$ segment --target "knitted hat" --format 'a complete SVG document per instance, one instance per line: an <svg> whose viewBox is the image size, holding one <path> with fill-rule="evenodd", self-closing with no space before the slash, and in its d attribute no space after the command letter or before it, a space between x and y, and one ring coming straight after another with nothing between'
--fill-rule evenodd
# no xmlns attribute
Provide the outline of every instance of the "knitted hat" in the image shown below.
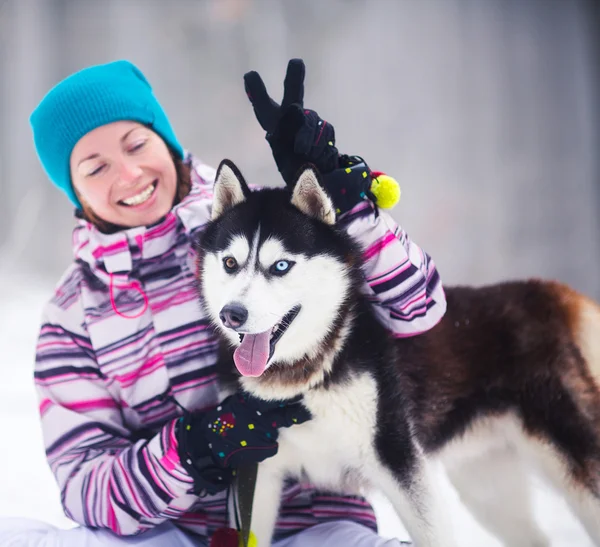
<svg viewBox="0 0 600 547"><path fill-rule="evenodd" d="M30 119L37 154L50 180L65 193L76 207L81 208L73 188L70 173L70 158L72 150L81 137L97 127L116 121L129 120L148 125L182 158L184 154L166 115L153 93L151 86L141 71L130 62L122 60L106 64L88 67L69 76L50 90L32 113Z"/></svg>

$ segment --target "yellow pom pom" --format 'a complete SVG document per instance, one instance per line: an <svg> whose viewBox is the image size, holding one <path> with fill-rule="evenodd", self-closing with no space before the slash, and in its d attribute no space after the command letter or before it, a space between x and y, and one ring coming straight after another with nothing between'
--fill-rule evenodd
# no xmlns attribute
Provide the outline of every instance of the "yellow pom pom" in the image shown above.
<svg viewBox="0 0 600 547"><path fill-rule="evenodd" d="M249 533L248 543L248 547L258 547L258 544L257 539L255 535L251 530ZM241 533L239 533L239 544L238 542L239 547L245 547L243 544L243 539Z"/></svg>
<svg viewBox="0 0 600 547"><path fill-rule="evenodd" d="M399 202L401 194L400 186L396 180L386 175L382 174L374 178L373 178L370 189L377 201L378 206L384 209L391 209Z"/></svg>

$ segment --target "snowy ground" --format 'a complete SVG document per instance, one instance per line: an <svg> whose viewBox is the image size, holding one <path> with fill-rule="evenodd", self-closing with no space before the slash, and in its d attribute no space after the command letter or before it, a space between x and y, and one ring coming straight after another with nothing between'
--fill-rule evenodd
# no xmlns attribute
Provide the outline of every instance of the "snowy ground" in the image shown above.
<svg viewBox="0 0 600 547"><path fill-rule="evenodd" d="M75 525L65 518L60 508L58 491L44 458L36 405L36 399L31 380L33 355L42 305L50 293L51 287L13 279L0 279L0 423L0 437L4 449L0 449L0 517L17 516L38 519L66 528ZM591 543L562 500L539 483L534 481L536 493L536 512L543 528L553 538L552 547L592 547ZM441 476L440 483L448 494L448 509L461 547L498 547L499 543L482 530L466 512L445 479ZM375 505L380 521L381 534L388 537L396 535L406 539L406 534L387 502L375 496Z"/></svg>

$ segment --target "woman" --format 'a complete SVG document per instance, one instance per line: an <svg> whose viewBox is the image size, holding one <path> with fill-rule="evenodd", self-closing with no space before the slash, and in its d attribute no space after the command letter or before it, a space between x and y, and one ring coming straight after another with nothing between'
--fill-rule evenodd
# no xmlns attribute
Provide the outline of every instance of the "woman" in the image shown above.
<svg viewBox="0 0 600 547"><path fill-rule="evenodd" d="M81 527L61 532L38 523L26 536L31 545L207 545L216 530L227 526L227 493L233 471L240 462L259 462L277 451L263 449L265 437L276 441L278 428L311 419L301 403L270 404L235 395L220 403L216 373L217 339L199 304L194 278L194 254L191 242L209 220L214 171L183 149L142 71L125 60L77 71L51 89L31 115L35 147L48 177L74 204L78 221L73 235L75 260L63 276L45 309L37 349L35 377L48 462L60 487L65 513ZM338 210L339 222L365 246L365 287L382 322L397 336L413 336L434 326L446 312L444 294L434 264L387 215L370 202L364 179L368 167L359 159L338 155L332 126L303 106L304 63L296 59L289 63L282 106L270 99L257 73L246 74L246 89L284 180L291 180L299 165L312 161L321 171ZM305 484L291 484L284 494L275 546L284 547L312 545L399 545L377 536L374 512L363 498L326 495ZM209 427L221 412L252 413L258 426L246 437L240 460L213 453Z"/></svg>

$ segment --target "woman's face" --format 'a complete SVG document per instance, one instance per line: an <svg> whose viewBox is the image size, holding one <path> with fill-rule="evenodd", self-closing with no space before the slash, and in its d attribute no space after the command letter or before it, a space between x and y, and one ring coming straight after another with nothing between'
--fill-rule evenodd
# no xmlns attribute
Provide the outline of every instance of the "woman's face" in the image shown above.
<svg viewBox="0 0 600 547"><path fill-rule="evenodd" d="M127 227L146 226L156 222L166 215L173 206L177 185L176 169L168 148L162 138L144 125L131 121L117 121L97 128L84 135L73 148L70 159L70 167L72 183L83 205L87 205L99 217L106 222Z"/></svg>

